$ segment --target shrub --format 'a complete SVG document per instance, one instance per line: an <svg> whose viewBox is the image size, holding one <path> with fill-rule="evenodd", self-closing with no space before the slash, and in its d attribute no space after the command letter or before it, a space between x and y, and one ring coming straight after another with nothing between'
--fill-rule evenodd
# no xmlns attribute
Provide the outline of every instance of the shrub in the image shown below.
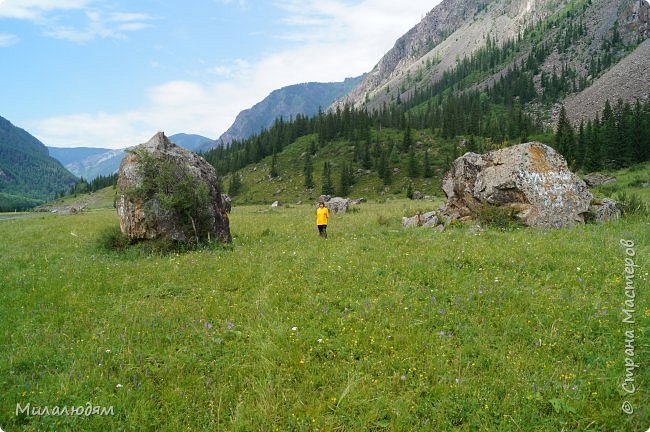
<svg viewBox="0 0 650 432"><path fill-rule="evenodd" d="M119 226L112 226L107 228L101 232L98 238L99 247L108 251L122 251L126 249L130 244L130 242L127 235L123 234Z"/></svg>
<svg viewBox="0 0 650 432"><path fill-rule="evenodd" d="M382 214L379 214L377 220L379 225L386 226L390 225L391 221L390 217L388 217Z"/></svg>
<svg viewBox="0 0 650 432"><path fill-rule="evenodd" d="M479 206L475 209L476 219L483 224L502 229L510 228L521 225L521 224L516 217L517 210L511 207L491 205L486 203Z"/></svg>
<svg viewBox="0 0 650 432"><path fill-rule="evenodd" d="M618 201L618 205L623 215L648 215L648 208L645 202L638 194L634 193L630 193L623 191L616 194L616 200Z"/></svg>

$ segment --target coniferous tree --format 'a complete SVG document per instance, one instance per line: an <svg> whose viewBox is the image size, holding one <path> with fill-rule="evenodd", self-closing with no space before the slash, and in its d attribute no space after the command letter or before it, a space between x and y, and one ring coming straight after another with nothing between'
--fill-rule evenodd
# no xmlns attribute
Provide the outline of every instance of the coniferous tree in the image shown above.
<svg viewBox="0 0 650 432"><path fill-rule="evenodd" d="M584 120L582 120L579 127L575 156L575 166L579 169L583 167L584 165L586 149L586 138L584 126Z"/></svg>
<svg viewBox="0 0 650 432"><path fill-rule="evenodd" d="M232 176L230 182L228 190L228 194L232 197L234 197L240 193L241 192L242 184L241 179L239 173L235 172Z"/></svg>
<svg viewBox="0 0 650 432"><path fill-rule="evenodd" d="M406 193L407 198L412 199L413 199L414 194L413 185L412 181L409 179L408 181Z"/></svg>
<svg viewBox="0 0 650 432"><path fill-rule="evenodd" d="M372 161L370 147L370 143L366 141L363 145L363 147L362 166L366 169L371 169L372 167Z"/></svg>
<svg viewBox="0 0 650 432"><path fill-rule="evenodd" d="M423 170L423 174L425 178L431 178L433 175L433 173L431 165L429 158L429 154L428 149L425 149L423 164L424 165Z"/></svg>
<svg viewBox="0 0 650 432"><path fill-rule="evenodd" d="M274 178L279 176L278 167L277 169L278 160L277 153L274 152L272 157L272 161L270 171L270 175L273 179Z"/></svg>
<svg viewBox="0 0 650 432"><path fill-rule="evenodd" d="M584 167L585 171L590 172L596 171L602 169L602 157L600 139L600 122L598 116L593 122L589 119L585 132L586 141L585 150Z"/></svg>
<svg viewBox="0 0 650 432"><path fill-rule="evenodd" d="M309 152L305 155L304 176L304 184L305 188L310 189L314 188L313 171L313 165L312 158Z"/></svg>
<svg viewBox="0 0 650 432"><path fill-rule="evenodd" d="M415 153L413 146L411 146L409 150L408 169L408 175L410 178L414 178L418 177L419 173L419 169Z"/></svg>
<svg viewBox="0 0 650 432"><path fill-rule="evenodd" d="M620 156L619 152L620 148L619 137L614 112L608 99L604 107L600 126L601 132L600 136L603 160L605 166L615 168L619 166Z"/></svg>
<svg viewBox="0 0 650 432"><path fill-rule="evenodd" d="M348 196L350 192L350 188L353 183L353 178L352 167L348 164L344 164L341 169L341 173L340 177L338 194L343 197Z"/></svg>
<svg viewBox="0 0 650 432"><path fill-rule="evenodd" d="M402 144L402 148L403 152L408 152L411 147L413 143L410 121L407 120L406 123L406 130L405 128Z"/></svg>
<svg viewBox="0 0 650 432"><path fill-rule="evenodd" d="M379 153L377 163L377 171L379 176L383 181L385 185L390 184L391 180L391 173L388 159L386 153L381 145L379 145L378 148Z"/></svg>
<svg viewBox="0 0 650 432"><path fill-rule="evenodd" d="M562 105L558 121L557 130L555 136L555 148L560 154L564 156L570 166L575 163L575 158L574 154L575 146L575 138L573 128L567 117L565 108Z"/></svg>
<svg viewBox="0 0 650 432"><path fill-rule="evenodd" d="M332 181L331 172L331 165L329 161L325 161L323 168L322 181L322 195L334 195L334 186Z"/></svg>

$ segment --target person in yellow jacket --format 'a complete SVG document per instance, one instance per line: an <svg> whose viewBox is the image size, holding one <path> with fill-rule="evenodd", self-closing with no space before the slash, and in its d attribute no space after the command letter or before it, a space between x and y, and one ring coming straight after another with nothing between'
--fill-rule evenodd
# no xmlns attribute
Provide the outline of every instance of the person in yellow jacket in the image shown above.
<svg viewBox="0 0 650 432"><path fill-rule="evenodd" d="M327 207L325 207L324 203L321 201L317 210L316 215L316 224L318 228L320 237L327 238L327 230L326 232L329 216L329 211Z"/></svg>

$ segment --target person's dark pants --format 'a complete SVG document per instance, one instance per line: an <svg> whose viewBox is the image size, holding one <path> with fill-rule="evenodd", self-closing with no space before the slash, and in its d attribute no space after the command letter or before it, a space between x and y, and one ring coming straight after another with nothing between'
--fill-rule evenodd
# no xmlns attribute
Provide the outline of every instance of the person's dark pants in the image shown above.
<svg viewBox="0 0 650 432"><path fill-rule="evenodd" d="M327 230L326 232L327 225L317 225L319 231L319 235L322 237L328 238L327 237Z"/></svg>

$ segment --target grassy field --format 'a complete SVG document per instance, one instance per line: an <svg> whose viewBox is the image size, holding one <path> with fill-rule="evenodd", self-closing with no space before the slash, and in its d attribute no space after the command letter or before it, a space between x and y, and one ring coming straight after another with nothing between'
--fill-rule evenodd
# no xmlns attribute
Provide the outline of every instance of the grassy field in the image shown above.
<svg viewBox="0 0 650 432"><path fill-rule="evenodd" d="M123 252L106 251L98 244L103 232L118 224L113 208L99 208L77 215L46 214L28 218L0 221L0 317L0 427L5 431L350 431L373 430L410 431L645 431L650 425L650 356L648 351L650 224L647 218L632 217L605 225L587 225L565 230L489 229L475 236L462 226L439 233L421 228L402 230L400 217L436 207L438 203L391 200L361 204L356 212L332 217L327 241L317 237L314 206L239 206L231 213L232 246L209 248L182 254L148 255L133 249ZM622 323L626 249L620 245L621 238L635 242L635 324ZM16 408L88 406L113 407L114 416L32 416ZM634 329L635 393L627 396L620 387L626 376L625 330ZM631 416L620 410L625 400L635 409ZM621 178L634 183L634 171Z"/></svg>

